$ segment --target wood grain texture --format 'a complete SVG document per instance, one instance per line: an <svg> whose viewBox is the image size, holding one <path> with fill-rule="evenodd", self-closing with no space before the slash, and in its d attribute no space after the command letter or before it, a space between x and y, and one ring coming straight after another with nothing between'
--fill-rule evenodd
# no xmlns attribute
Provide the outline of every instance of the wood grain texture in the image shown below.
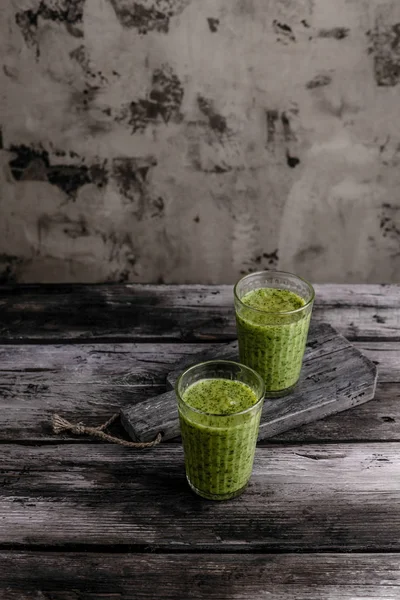
<svg viewBox="0 0 400 600"><path fill-rule="evenodd" d="M51 414L56 411L63 413L67 418L78 421L82 420L91 425L98 425L122 406L141 401L163 392L166 375L173 364L186 357L189 362L197 361L204 350L219 348L220 344L179 344L175 343L111 344L90 344L71 345L0 345L0 402L3 409L0 413L0 440L20 440L55 441L50 429ZM356 345L378 366L379 382L375 399L366 406L360 406L338 416L319 421L273 438L274 442L294 442L390 440L395 441L400 440L400 433L397 425L400 420L400 398L397 384L400 380L400 348L398 342L363 342ZM313 329L310 330L309 344L313 342ZM74 440L65 435L64 440Z"/></svg>
<svg viewBox="0 0 400 600"><path fill-rule="evenodd" d="M395 441L400 441L400 390L398 384L382 384L378 382L376 394L373 400L365 404L352 409L300 427L278 435L268 440L271 443L299 443L342 442Z"/></svg>
<svg viewBox="0 0 400 600"><path fill-rule="evenodd" d="M0 386L0 440L24 440L35 439L56 441L60 439L52 433L51 424L51 418L54 413L60 413L69 420L75 422L83 421L86 425L97 426L105 422L111 416L116 413L125 405L131 405L133 401L140 402L157 393L161 393L163 388L159 386L114 386L82 384L78 386L71 384L52 386L45 384L16 384L12 386Z"/></svg>
<svg viewBox="0 0 400 600"><path fill-rule="evenodd" d="M167 375L176 364L183 360L193 363L204 351L212 352L225 344L165 343L154 343L126 344L97 343L75 344L12 344L0 345L0 385L19 383L62 385L66 384L117 385L123 386L160 384L165 385Z"/></svg>
<svg viewBox="0 0 400 600"><path fill-rule="evenodd" d="M161 386L145 386L125 388L120 386L59 386L43 391L39 384L24 386L0 387L0 404L3 410L0 411L0 441L21 442L25 441L53 443L90 440L69 435L55 436L51 430L51 415L57 411L70 420L93 426L99 425L126 403L128 406L134 401L141 402L162 392ZM357 442L383 440L390 441L400 441L400 390L398 384L378 384L374 400L353 409L289 431L269 439L271 443L352 441ZM124 435L122 427L114 431L119 435Z"/></svg>
<svg viewBox="0 0 400 600"><path fill-rule="evenodd" d="M0 486L0 545L85 545L110 545L180 550L195 549L222 551L333 551L400 551L400 443L372 443L363 445L345 444L259 448L256 453L253 477L245 494L227 503L214 503L202 500L191 493L185 480L182 448L177 445L161 445L149 451L133 451L104 444L27 447L3 444Z"/></svg>
<svg viewBox="0 0 400 600"><path fill-rule="evenodd" d="M274 555L222 554L209 556L198 554L160 555L138 554L103 554L40 552L15 552L0 552L0 593L2 598L16 600L96 600L154 600L156 586L160 597L164 600L200 599L221 600L271 600L355 600L363 598L397 600L400 594L400 557L395 554L308 554Z"/></svg>
<svg viewBox="0 0 400 600"><path fill-rule="evenodd" d="M375 392L377 373L377 367L363 355L329 325L314 323L308 339L299 383L291 394L283 398L265 399L260 422L259 440L265 439L294 428L346 410L372 399ZM161 432L165 441L178 436L180 431L176 397L173 390L157 397L149 399L143 403L124 406L121 410L121 417L123 425L133 439L141 441L151 441ZM238 360L238 352L237 343L224 345L219 354L215 351L210 355L203 355L202 359L218 358L230 360ZM178 374L185 368L182 364L166 377L171 388L175 384ZM186 368L186 358L184 364Z"/></svg>
<svg viewBox="0 0 400 600"><path fill-rule="evenodd" d="M122 406L141 401L163 392L166 374L173 363L185 356L191 362L198 359L198 355L205 348L212 349L217 345L175 344L145 344L35 345L20 345L0 346L0 402L4 410L0 411L0 440L55 440L50 429L51 413L58 411L70 419L98 425ZM361 406L342 414L297 429L274 438L273 441L361 441L382 439L396 441L400 439L400 435L397 424L400 420L400 407L398 383L400 379L400 349L396 342L364 343L357 345L378 365L379 375L379 383L375 399L366 406ZM313 341L311 329L309 343ZM65 435L64 440L74 440Z"/></svg>
<svg viewBox="0 0 400 600"><path fill-rule="evenodd" d="M235 341L227 344L211 343L200 344L192 343L145 343L136 344L89 343L85 344L12 344L0 345L0 385L13 385L17 383L48 385L70 384L117 385L165 385L167 377L171 379L170 388L184 367L199 361L205 357L219 354L224 347L235 348ZM400 382L400 346L398 342L358 342L354 344L358 349L377 365L381 382ZM308 346L314 342L312 325L309 336ZM177 363L181 363L179 368L171 370Z"/></svg>
<svg viewBox="0 0 400 600"><path fill-rule="evenodd" d="M86 341L94 340L131 341L140 340L229 341L236 338L233 307L232 286L191 286L137 285L37 285L3 286L0 292L0 341L39 340L53 340ZM316 285L316 301L313 319L329 323L350 339L400 339L400 287L393 285Z"/></svg>

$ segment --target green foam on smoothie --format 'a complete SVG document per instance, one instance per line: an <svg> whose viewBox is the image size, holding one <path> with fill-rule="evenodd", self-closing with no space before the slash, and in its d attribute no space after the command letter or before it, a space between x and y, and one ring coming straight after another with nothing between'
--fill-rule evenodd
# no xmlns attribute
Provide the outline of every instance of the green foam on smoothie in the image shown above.
<svg viewBox="0 0 400 600"><path fill-rule="evenodd" d="M222 379L204 379L193 384L183 393L183 398L187 405L202 412L213 415L229 415L246 410L255 404L258 400L257 396L249 386L242 382L234 380Z"/></svg>
<svg viewBox="0 0 400 600"><path fill-rule="evenodd" d="M243 303L252 308L263 311L277 313L283 313L297 310L305 305L305 300L296 294L288 290L277 289L273 288L260 288L249 292L241 299Z"/></svg>

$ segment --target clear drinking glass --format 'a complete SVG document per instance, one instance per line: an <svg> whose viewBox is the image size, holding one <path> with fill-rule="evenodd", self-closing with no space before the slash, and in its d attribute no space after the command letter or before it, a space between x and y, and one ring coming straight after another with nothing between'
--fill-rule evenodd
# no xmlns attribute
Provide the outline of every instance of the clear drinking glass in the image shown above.
<svg viewBox="0 0 400 600"><path fill-rule="evenodd" d="M181 432L185 458L186 475L190 486L199 496L214 500L226 500L234 497L243 492L251 475L265 390L262 378L253 370L236 362L215 360L196 365L186 370L179 378L176 385ZM199 410L189 406L185 400L185 391L194 383L203 380L217 380L215 379L241 382L249 386L255 397L255 403L245 410L229 414L217 414L215 408L211 412ZM222 392L218 389L216 396ZM213 397L215 406L215 394Z"/></svg>
<svg viewBox="0 0 400 600"><path fill-rule="evenodd" d="M315 292L311 284L294 274L276 271L264 271L250 274L240 279L234 288L234 296L240 361L258 372L264 379L267 397L278 397L289 393L294 387L299 379L308 332ZM243 299L249 292L264 288L273 288L293 292L303 300L304 305L297 309L284 312L254 308L247 305Z"/></svg>

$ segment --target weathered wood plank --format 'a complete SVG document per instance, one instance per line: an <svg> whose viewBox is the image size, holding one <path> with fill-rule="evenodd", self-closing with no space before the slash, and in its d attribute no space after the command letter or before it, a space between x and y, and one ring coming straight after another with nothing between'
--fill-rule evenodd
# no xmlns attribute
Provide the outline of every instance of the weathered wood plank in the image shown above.
<svg viewBox="0 0 400 600"><path fill-rule="evenodd" d="M206 355L219 354L225 346L231 347L232 341L228 344L165 343L115 344L110 343L66 344L55 345L51 344L14 344L0 345L0 385L8 385L17 382L45 384L84 383L115 385L164 384L168 375L178 363L181 365L175 377L179 374L184 364L188 365L201 360ZM319 338L324 344L324 354L329 350L328 344L332 343L332 332L329 327L325 327L325 333L321 334L321 327L311 325L307 344L309 356L318 357L318 348L314 348L317 329ZM343 347L348 347L350 343L343 340Z"/></svg>
<svg viewBox="0 0 400 600"><path fill-rule="evenodd" d="M164 384L168 373L175 377L181 372L174 369L174 365L186 359L188 365L201 360L203 356L217 354L226 344L210 343L201 344L159 343L121 344L98 343L94 344L63 344L59 345L47 344L12 344L0 345L0 385L12 385L16 383L56 385L65 384L137 385ZM378 366L379 380L387 382L400 382L400 344L396 342L358 342L354 345ZM311 327L308 343L309 353L314 340Z"/></svg>
<svg viewBox="0 0 400 600"><path fill-rule="evenodd" d="M125 404L131 404L136 400L140 402L163 392L163 388L159 386L146 386L125 388L120 386L64 386L50 387L45 391L38 384L10 388L0 385L0 442L9 441L56 442L61 441L86 441L86 438L67 435L56 436L52 433L50 423L52 414L57 411L70 420L96 426L100 424ZM383 440L381 441L400 441L400 389L398 384L378 384L375 398L366 404L316 422L289 431L269 439L270 443L337 442L353 441L357 442ZM124 433L122 427L116 431L120 435Z"/></svg>
<svg viewBox="0 0 400 600"><path fill-rule="evenodd" d="M194 360L195 355L207 351L212 351L218 344L145 343L137 344L91 344L64 344L60 345L44 344L24 345L20 344L0 345L0 385L9 385L17 382L22 383L61 385L65 384L138 385L165 384L167 375L175 365L186 357L189 362Z"/></svg>
<svg viewBox="0 0 400 600"><path fill-rule="evenodd" d="M0 440L21 440L46 441L55 439L50 430L50 419L53 412L58 411L73 420L86 422L92 425L98 425L122 406L151 397L163 392L166 374L174 363L186 355L190 362L195 362L197 353L214 348L213 344L147 344L134 344L40 345L12 345L0 346L0 412ZM379 383L375 400L345 413L297 429L277 437L273 441L302 442L335 441L400 440L400 431L397 424L400 420L400 398L398 386ZM398 342L365 342L356 345L372 360L378 364L380 382L400 382L400 348ZM312 345L313 339L311 330L309 341Z"/></svg>
<svg viewBox="0 0 400 600"><path fill-rule="evenodd" d="M308 424L278 435L265 441L275 443L301 443L338 442L400 441L400 390L398 384L382 384L378 383L375 398L369 402L345 412Z"/></svg>
<svg viewBox="0 0 400 600"><path fill-rule="evenodd" d="M108 554L36 552L1 552L0 557L0 593L5 600L29 600L43 598L55 600L93 600L98 598L113 600L153 600L157 596L165 600L199 599L222 600L267 600L353 600L371 598L375 599L396 600L400 594L400 556L396 554L307 554L275 555L221 554L209 556L200 554L159 555L139 554Z"/></svg>
<svg viewBox="0 0 400 600"><path fill-rule="evenodd" d="M364 342L362 343L356 343L355 346L361 350L378 368L379 378L380 382L395 382L399 381L400 373L400 342Z"/></svg>
<svg viewBox="0 0 400 600"><path fill-rule="evenodd" d="M189 341L229 341L235 338L232 286L210 286L188 285L184 286L144 285L23 285L18 287L2 286L0 293L0 340L79 340L108 339L124 341L165 339ZM384 286L316 285L317 299L314 314L316 320L328 322L350 339L400 339L400 318L398 308L400 304L400 287L394 285Z"/></svg>
<svg viewBox="0 0 400 600"><path fill-rule="evenodd" d="M291 429L348 409L372 399L375 392L377 373L376 366L330 326L326 324L314 324L306 348L300 380L294 391L286 397L265 400L260 420L259 440L265 439ZM178 436L180 431L176 397L173 390L139 404L128 405L121 409L122 424L134 440L151 441L162 431L164 441ZM203 359L218 358L228 360L238 360L238 348L236 342L224 346ZM167 376L168 386L173 387L179 374L183 368L182 364Z"/></svg>
<svg viewBox="0 0 400 600"><path fill-rule="evenodd" d="M21 544L98 545L111 544L166 549L197 549L265 551L389 551L400 551L400 443L377 444L336 444L321 446L270 447L257 449L252 480L245 494L227 503L214 503L201 500L190 492L185 479L182 448L177 445L161 445L149 451L133 451L110 445L76 445L29 447L2 445L0 513L0 544L17 546Z"/></svg>
<svg viewBox="0 0 400 600"><path fill-rule="evenodd" d="M83 421L86 425L97 426L105 422L111 416L116 413L125 405L130 405L135 402L139 402L162 392L164 388L160 386L126 386L116 385L112 386L88 384L72 385L65 384L54 386L46 384L16 384L12 386L0 386L0 441L9 440L57 440L51 430L51 418L54 413L60 413L66 418L74 422Z"/></svg>

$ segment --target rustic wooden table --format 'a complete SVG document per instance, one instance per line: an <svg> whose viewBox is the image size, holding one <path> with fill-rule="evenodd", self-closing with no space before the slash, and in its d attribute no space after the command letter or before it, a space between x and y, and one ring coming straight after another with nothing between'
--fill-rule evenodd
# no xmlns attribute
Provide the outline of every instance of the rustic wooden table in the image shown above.
<svg viewBox="0 0 400 600"><path fill-rule="evenodd" d="M54 437L49 422L55 410L70 419L98 425L123 406L163 391L166 372L182 357L235 337L231 287L117 285L113 286L37 286L3 287L0 292L0 547L0 598L9 600L180 599L193 598L259 600L400 598L400 286L318 285L314 319L331 323L380 366L376 400L349 411L280 435L258 446L251 485L244 495L227 503L206 502L191 494L185 481L181 444L168 442L151 450L137 451L72 436Z"/></svg>

